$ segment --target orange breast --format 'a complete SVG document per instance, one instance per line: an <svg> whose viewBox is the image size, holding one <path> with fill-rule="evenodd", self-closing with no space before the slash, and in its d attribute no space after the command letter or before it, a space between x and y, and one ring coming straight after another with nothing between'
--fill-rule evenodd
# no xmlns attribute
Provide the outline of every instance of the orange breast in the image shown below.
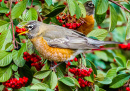
<svg viewBox="0 0 130 91"><path fill-rule="evenodd" d="M38 37L31 39L31 41L35 47L38 52L42 55L42 57L51 61L57 61L62 62L63 61L67 61L67 59L69 59L72 55L74 52L73 50L67 49L58 48L50 47L47 43L45 39L42 38L44 37Z"/></svg>
<svg viewBox="0 0 130 91"><path fill-rule="evenodd" d="M93 15L86 15L86 17L82 19L86 22L78 28L77 31L81 32L86 35L93 30L94 24L94 19ZM77 21L80 22L82 21Z"/></svg>

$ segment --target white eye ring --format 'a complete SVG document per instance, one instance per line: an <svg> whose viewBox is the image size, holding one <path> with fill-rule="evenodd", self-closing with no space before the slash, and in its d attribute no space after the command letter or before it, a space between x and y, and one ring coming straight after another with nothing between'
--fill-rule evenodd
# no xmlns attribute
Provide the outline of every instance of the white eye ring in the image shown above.
<svg viewBox="0 0 130 91"><path fill-rule="evenodd" d="M31 30L33 29L33 25L28 25L28 29Z"/></svg>

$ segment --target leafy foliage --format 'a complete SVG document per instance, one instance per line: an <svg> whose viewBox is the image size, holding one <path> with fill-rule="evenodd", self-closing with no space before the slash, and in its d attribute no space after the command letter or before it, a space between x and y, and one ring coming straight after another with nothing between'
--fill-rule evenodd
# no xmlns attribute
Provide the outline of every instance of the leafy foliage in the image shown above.
<svg viewBox="0 0 130 91"><path fill-rule="evenodd" d="M28 77L28 82L22 88L18 89L14 89L8 88L8 90L15 91L42 91L40 90L47 91L112 91L117 90L125 91L125 87L129 87L130 83L130 33L130 0L119 1L121 0L17 0L20 2L16 2L13 0L0 0L0 91L5 91L6 87L4 86L3 82L8 82L9 79L14 78L18 79L22 77ZM17 31L18 27L22 30L23 26L29 21L34 20L43 22L48 24L52 24L61 26L66 27L66 20L68 24L72 25L72 20L74 25L66 28L74 29L73 27L78 26L78 27L74 28L76 30L81 26L85 24L90 25L92 20L89 18L85 20L87 16L89 17L92 15L87 15L89 11L87 11L84 5L87 1L92 1L95 7L94 15L95 22L93 30L86 35L87 37L104 41L109 41L124 42L123 46L117 45L108 45L104 46L99 49L95 49L89 50L84 53L80 55L77 55L75 59L68 62L61 63L58 67L54 68L57 63L50 62L51 60L47 60L41 57L37 50L33 46L33 45L26 35L19 35ZM89 76L83 77L79 75L72 74L69 70L74 68L88 71ZM36 57L39 57L40 61L34 62ZM93 68L91 74L89 74L89 68ZM29 56L24 57L24 54L27 52ZM34 52L36 55L31 56ZM79 80L82 79L83 83ZM88 29L93 27L87 27ZM82 72L81 74L86 74ZM86 82L86 84L81 84ZM80 26L77 24L81 24ZM57 16L63 16L61 17Z"/></svg>

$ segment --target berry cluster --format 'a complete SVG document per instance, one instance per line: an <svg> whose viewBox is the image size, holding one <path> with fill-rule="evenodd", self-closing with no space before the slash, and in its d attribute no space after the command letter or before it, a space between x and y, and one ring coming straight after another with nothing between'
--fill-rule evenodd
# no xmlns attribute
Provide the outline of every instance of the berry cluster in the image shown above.
<svg viewBox="0 0 130 91"><path fill-rule="evenodd" d="M35 54L31 54L31 56L28 52L24 52L23 55L24 60L28 61L27 62L31 61L31 63L32 61L31 66L34 66L37 70L37 71L41 70L41 68L45 65L41 62L39 61L41 61L41 57L39 57L39 56Z"/></svg>
<svg viewBox="0 0 130 91"><path fill-rule="evenodd" d="M69 61L66 65L66 68L68 68L71 64Z"/></svg>
<svg viewBox="0 0 130 91"><path fill-rule="evenodd" d="M130 87L126 87L126 91L130 91Z"/></svg>
<svg viewBox="0 0 130 91"><path fill-rule="evenodd" d="M18 89L24 86L25 86L26 82L27 84L28 78L26 77L22 77L24 78L19 78L19 80L15 78L10 79L2 84L4 85L4 86L15 89Z"/></svg>
<svg viewBox="0 0 130 91"><path fill-rule="evenodd" d="M80 85L80 87L84 88L85 87L90 86L91 82L83 80L82 78L79 78L78 81Z"/></svg>
<svg viewBox="0 0 130 91"><path fill-rule="evenodd" d="M20 28L16 26L16 30L14 30L18 33L21 33L27 30L24 28ZM24 35L26 34L21 34Z"/></svg>
<svg viewBox="0 0 130 91"><path fill-rule="evenodd" d="M76 76L81 77L90 76L90 74L91 74L93 70L90 68L88 69L90 70L82 69L81 69L76 68L78 69L74 68L71 69L70 67L69 72L70 72Z"/></svg>
<svg viewBox="0 0 130 91"><path fill-rule="evenodd" d="M119 48L125 50L130 50L130 43L126 44L119 44Z"/></svg>
<svg viewBox="0 0 130 91"><path fill-rule="evenodd" d="M4 15L6 15L7 18L11 13L10 12Z"/></svg>
<svg viewBox="0 0 130 91"><path fill-rule="evenodd" d="M75 61L76 62L79 60L75 57L74 59L70 60L71 62Z"/></svg>
<svg viewBox="0 0 130 91"><path fill-rule="evenodd" d="M76 15L72 16L69 14L70 15L66 15L66 13L62 14L64 13L60 13L60 15L55 18L61 23L63 27L66 27L70 29L75 29L81 26L84 22L80 23L76 22L77 20Z"/></svg>

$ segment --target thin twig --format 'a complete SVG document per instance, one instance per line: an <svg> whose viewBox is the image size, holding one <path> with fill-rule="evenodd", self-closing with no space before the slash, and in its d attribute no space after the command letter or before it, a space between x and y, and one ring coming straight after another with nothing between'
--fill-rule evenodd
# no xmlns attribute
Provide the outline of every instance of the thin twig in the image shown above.
<svg viewBox="0 0 130 91"><path fill-rule="evenodd" d="M129 12L130 12L130 10L129 10L123 6L112 0L108 0L111 2L117 5L123 9Z"/></svg>
<svg viewBox="0 0 130 91"><path fill-rule="evenodd" d="M10 17L9 16L11 23L13 35L13 42L14 50L16 48L15 43L15 36L14 32L13 21L11 17L11 14ZM11 13L11 12L12 8L11 10L12 4L12 0L10 0L10 15Z"/></svg>
<svg viewBox="0 0 130 91"><path fill-rule="evenodd" d="M33 6L33 0L32 0L31 5L31 9Z"/></svg>
<svg viewBox="0 0 130 91"><path fill-rule="evenodd" d="M111 50L118 49L118 47L109 47L111 48L107 48L95 49L84 52L85 53L91 53L95 51L107 50Z"/></svg>

